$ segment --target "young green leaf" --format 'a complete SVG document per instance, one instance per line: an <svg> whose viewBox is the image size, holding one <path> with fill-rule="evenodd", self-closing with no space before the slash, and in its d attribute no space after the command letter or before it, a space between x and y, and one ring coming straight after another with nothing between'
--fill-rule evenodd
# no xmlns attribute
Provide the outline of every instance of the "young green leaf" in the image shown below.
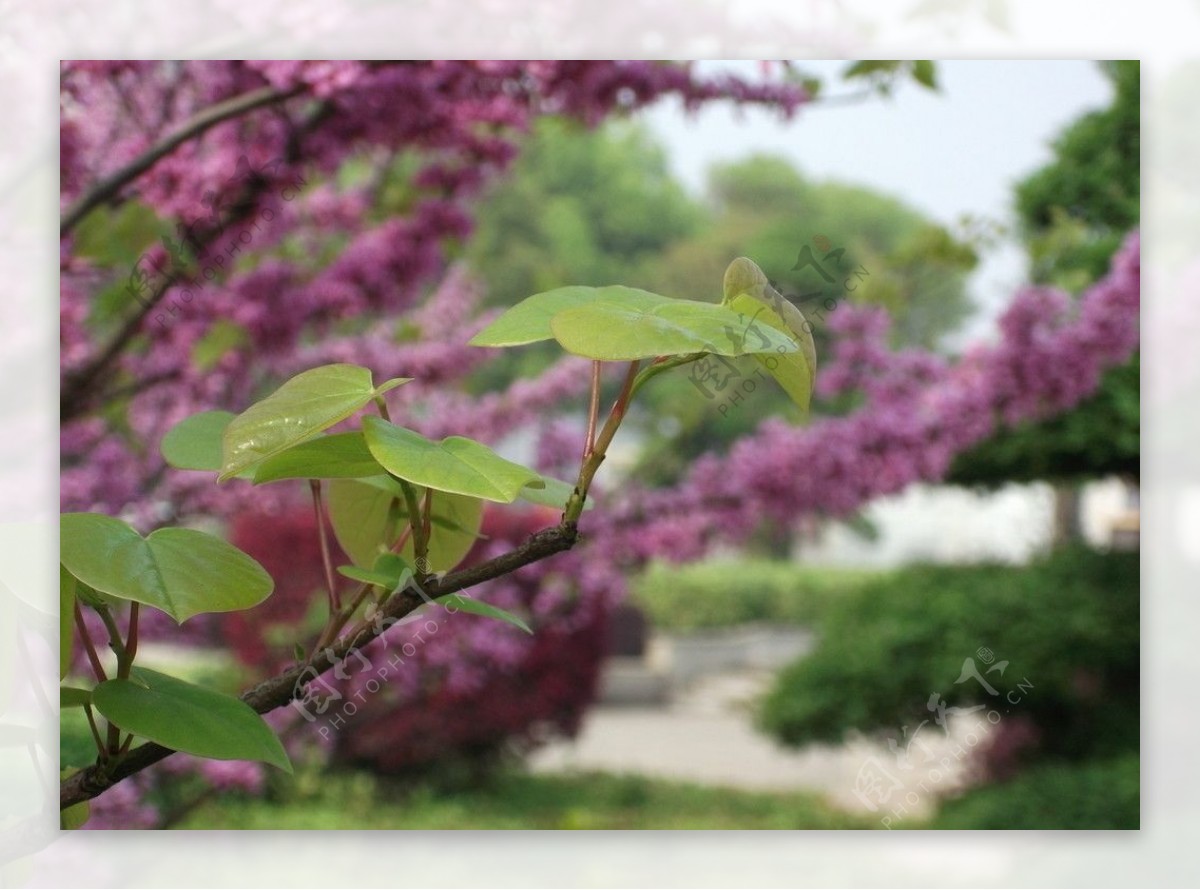
<svg viewBox="0 0 1200 890"><path fill-rule="evenodd" d="M400 587L406 576L413 577L410 563L394 553L383 553L376 558L373 568L367 569L357 566L342 566L337 569L339 573L354 580L382 587L388 591L392 591Z"/></svg>
<svg viewBox="0 0 1200 890"><path fill-rule="evenodd" d="M745 257L739 257L733 261L727 269L724 280L725 305L736 311L756 317L756 324L769 326L792 338L800 351L775 355L754 355L755 360L771 374L801 411L807 412L815 379L817 361L811 326L800 311L774 288L757 265Z"/></svg>
<svg viewBox="0 0 1200 890"><path fill-rule="evenodd" d="M563 508L571 496L574 490L574 484L543 475L542 480L544 484L544 488L522 488L519 494L521 500L540 505L557 508ZM594 504L590 498L584 505L585 510L593 509Z"/></svg>
<svg viewBox="0 0 1200 890"><path fill-rule="evenodd" d="M514 614L495 606L457 594L452 594L437 601L446 607L460 609L465 612L503 621L516 627L529 634L533 634L532 628L523 620Z"/></svg>
<svg viewBox="0 0 1200 890"><path fill-rule="evenodd" d="M93 706L111 722L123 730L177 750L203 757L222 760L250 760L269 763L291 774L291 763L279 740L263 718L240 699L144 668L134 668L130 679L114 679L100 683L93 691Z"/></svg>
<svg viewBox="0 0 1200 890"><path fill-rule="evenodd" d="M60 559L63 566L82 583L110 597L135 601L164 611L180 623L197 614L247 609L263 600L273 589L273 580L257 562L231 544L208 534L193 529L163 528L144 538L124 522L101 514L77 513L60 516Z"/></svg>
<svg viewBox="0 0 1200 890"><path fill-rule="evenodd" d="M250 345L251 339L249 331L241 325L227 319L223 318L214 322L192 348L190 357L192 363L199 372L206 373L216 367L223 357L230 352Z"/></svg>
<svg viewBox="0 0 1200 890"><path fill-rule="evenodd" d="M776 355L756 355L752 357L762 368L772 375L794 404L804 413L808 412L814 381L813 370L808 353L795 352ZM790 328L776 313L769 309L763 308L758 311L757 317L760 323L771 326L778 330L786 331ZM756 302L747 295L743 294L735 298L730 304L736 308L749 309L745 304Z"/></svg>
<svg viewBox="0 0 1200 890"><path fill-rule="evenodd" d="M76 830L82 827L90 817L90 801L85 801L74 805L60 812L60 830Z"/></svg>
<svg viewBox="0 0 1200 890"><path fill-rule="evenodd" d="M489 347L515 346L550 339L554 336L551 327L551 319L558 313L564 310L597 302L630 309L646 309L673 301L669 298L638 289L621 286L594 287L568 286L533 295L512 307L471 339L470 345Z"/></svg>
<svg viewBox="0 0 1200 890"><path fill-rule="evenodd" d="M80 707L91 703L92 697L92 690L77 687L65 686L60 686L60 709Z"/></svg>
<svg viewBox="0 0 1200 890"><path fill-rule="evenodd" d="M336 571L343 576L353 580L381 587L389 591L395 587L399 579L386 572L370 570L351 565L349 566L339 566Z"/></svg>
<svg viewBox="0 0 1200 890"><path fill-rule="evenodd" d="M923 86L931 90L937 91L938 87L936 77L936 68L934 62L930 60L916 60L912 62L912 73L915 80Z"/></svg>
<svg viewBox="0 0 1200 890"><path fill-rule="evenodd" d="M530 469L502 458L482 443L461 437L449 437L439 442L432 441L411 430L400 427L376 417L366 417L364 421L364 432L369 449L379 463L391 474L426 488L510 504L524 487L544 488L541 475Z"/></svg>
<svg viewBox="0 0 1200 890"><path fill-rule="evenodd" d="M333 364L312 369L293 377L268 397L253 405L230 422L223 434L223 461L218 481L223 481L254 465L310 438L354 414L377 396L412 379L397 378L374 387L370 369L350 364Z"/></svg>
<svg viewBox="0 0 1200 890"><path fill-rule="evenodd" d="M403 507L403 499L399 484L390 477L384 476L365 479L333 479L328 486L326 502L335 537L342 550L359 566L371 566L380 552L391 547L404 529L403 521L394 522L393 538L384 540L390 510L395 499Z"/></svg>
<svg viewBox="0 0 1200 890"><path fill-rule="evenodd" d="M382 573L399 581L406 571L411 573L412 569L411 561L407 560L395 553L389 552L378 555L372 568L376 572Z"/></svg>
<svg viewBox="0 0 1200 890"><path fill-rule="evenodd" d="M663 356L705 353L732 356L761 352L790 352L797 348L791 339L772 329L763 328L751 329L753 319L716 304L678 300L647 308L632 308L599 302L561 311L552 318L551 325L555 338L569 352L596 360L625 361Z"/></svg>
<svg viewBox="0 0 1200 890"><path fill-rule="evenodd" d="M385 472L371 454L361 432L354 431L329 435L322 435L292 447L258 464L254 472L254 483L259 484L280 480L300 478L313 479L356 478L380 475Z"/></svg>
<svg viewBox="0 0 1200 890"><path fill-rule="evenodd" d="M844 72L842 77L847 80L864 77L880 73L888 73L896 71L902 63L898 60L863 60L852 63Z"/></svg>
<svg viewBox="0 0 1200 890"><path fill-rule="evenodd" d="M219 471L222 465L222 436L235 415L227 411L206 411L187 417L171 428L162 439L160 446L161 453L168 465L180 469Z"/></svg>
<svg viewBox="0 0 1200 890"><path fill-rule="evenodd" d="M359 479L335 479L329 485L327 503L335 536L344 552L359 566L373 566L382 548L390 548L408 525L407 508L396 480L388 476ZM450 571L465 557L477 538L482 519L483 503L481 499L438 491L432 498L431 534L428 548L429 572ZM383 541L394 499L396 501L393 537L388 542ZM411 535L399 552L410 564L414 558ZM423 498L424 489L417 489L418 501Z"/></svg>
<svg viewBox="0 0 1200 890"><path fill-rule="evenodd" d="M64 678L68 673L72 659L74 632L74 614L77 580L60 563L60 679Z"/></svg>
<svg viewBox="0 0 1200 890"><path fill-rule="evenodd" d="M145 251L164 237L172 234L168 221L157 214L154 209L141 201L127 200L115 207L100 208L83 218L75 230L73 254L93 258L98 268L133 267L142 261Z"/></svg>
<svg viewBox="0 0 1200 890"><path fill-rule="evenodd" d="M116 605L120 599L101 593L76 578L75 596L78 601L85 605L95 608L106 606L110 607Z"/></svg>

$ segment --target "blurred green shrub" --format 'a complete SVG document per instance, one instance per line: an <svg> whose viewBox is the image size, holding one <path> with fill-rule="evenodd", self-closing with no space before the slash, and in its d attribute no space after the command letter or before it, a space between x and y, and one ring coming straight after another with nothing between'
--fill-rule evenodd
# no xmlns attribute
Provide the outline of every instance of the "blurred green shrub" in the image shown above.
<svg viewBox="0 0 1200 890"><path fill-rule="evenodd" d="M1140 822L1140 765L1138 755L1127 755L1116 758L1075 763L1048 763L1031 768L1014 780L974 790L945 804L928 828L943 830L1138 829Z"/></svg>
<svg viewBox="0 0 1200 890"><path fill-rule="evenodd" d="M1033 722L1040 754L1074 759L1136 751L1139 737L1139 556L1135 553L1101 553L1077 545L1057 551L1025 567L997 565L911 567L870 582L830 603L816 650L782 671L759 713L762 727L787 744L838 741L851 729L867 732L887 730L899 739L902 728L935 718L927 705L935 692L948 707L987 703L1021 720L1004 719L1002 726ZM991 649L996 663L1009 661L1006 670L983 675L1003 696L1012 691L1021 699L1014 705L992 697L973 679L957 684L966 659L974 658L980 672L987 670L978 649ZM1025 682L1033 686L1017 694L1016 685Z"/></svg>
<svg viewBox="0 0 1200 890"><path fill-rule="evenodd" d="M728 627L753 622L792 624L812 624L840 599L872 582L878 582L890 576L886 573L864 570L818 569L799 566L793 563L767 560L705 561L685 566L655 563L632 584L634 602L646 611L657 630L688 631Z"/></svg>

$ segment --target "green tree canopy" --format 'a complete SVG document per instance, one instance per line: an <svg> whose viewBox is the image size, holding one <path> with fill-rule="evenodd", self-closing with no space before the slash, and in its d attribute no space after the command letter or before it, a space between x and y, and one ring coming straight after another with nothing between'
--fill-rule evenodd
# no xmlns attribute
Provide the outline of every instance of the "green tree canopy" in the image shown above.
<svg viewBox="0 0 1200 890"><path fill-rule="evenodd" d="M784 158L762 154L712 167L706 193L710 221L698 233L673 245L651 274L651 284L668 293L693 293L717 280L730 256L751 256L781 289L792 294L811 292L820 281L804 270L793 271L799 251L817 237L827 239L833 249L843 249L845 265L862 266L870 276L852 292L834 286L825 296L878 303L887 306L895 318L895 335L899 344L934 347L942 335L955 329L971 310L964 281L978 260L972 248L901 201L865 187L834 181L817 181L807 177Z"/></svg>
<svg viewBox="0 0 1200 890"><path fill-rule="evenodd" d="M1054 143L1055 159L1023 180L1016 188L1016 205L1031 263L1033 280L1077 293L1103 275L1123 235L1138 224L1140 201L1140 90L1139 61L1100 62L1114 89L1113 101L1106 109L1088 113L1067 127ZM1140 361L1137 353L1127 365L1109 371L1097 393L1069 414L1006 431L957 458L948 481L960 484L987 485L1042 479L1059 482L1076 482L1109 475L1137 478L1140 474Z"/></svg>
<svg viewBox="0 0 1200 890"><path fill-rule="evenodd" d="M1101 69L1112 85L1114 94L1109 107L1086 114L1068 126L1054 142L1054 160L1022 181L1016 188L1016 207L1032 262L1031 277L1035 282L1055 284L1076 292L1103 275L1123 235L1138 224L1140 213L1140 64L1137 60L1100 62Z"/></svg>
<svg viewBox="0 0 1200 890"><path fill-rule="evenodd" d="M468 249L468 259L488 283L488 301L509 306L532 294L570 283L596 286L631 280L630 272L654 257L676 240L693 234L702 222L701 210L668 173L665 153L640 126L625 122L590 130L570 121L546 118L539 121L512 170L480 205L477 232Z"/></svg>

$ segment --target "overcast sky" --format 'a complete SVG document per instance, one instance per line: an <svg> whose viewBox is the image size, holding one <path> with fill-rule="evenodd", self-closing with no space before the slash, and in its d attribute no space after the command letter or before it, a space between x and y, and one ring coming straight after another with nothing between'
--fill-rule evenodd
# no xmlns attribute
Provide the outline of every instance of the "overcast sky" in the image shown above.
<svg viewBox="0 0 1200 890"><path fill-rule="evenodd" d="M1015 182L1051 158L1049 143L1064 126L1084 112L1106 105L1112 90L1093 61L947 61L937 65L941 89L937 94L907 83L889 99L874 98L848 105L812 106L786 124L766 111L708 107L696 115L685 115L677 102L650 109L645 118L666 146L676 175L694 192L702 190L708 165L764 151L785 156L809 176L861 183L895 196L941 222L950 225L966 213L1012 223L1012 188ZM1011 246L991 254L973 276L970 292L982 311L965 333L965 340L989 335L993 318L1025 274L1020 252ZM830 94L854 89L832 80L847 62L801 62L827 79ZM729 64L753 76L757 63L705 63L711 67Z"/></svg>

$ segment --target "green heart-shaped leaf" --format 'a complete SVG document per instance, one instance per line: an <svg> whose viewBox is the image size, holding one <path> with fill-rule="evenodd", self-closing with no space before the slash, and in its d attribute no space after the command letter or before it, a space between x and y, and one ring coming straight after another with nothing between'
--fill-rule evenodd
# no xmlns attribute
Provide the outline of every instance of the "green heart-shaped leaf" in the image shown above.
<svg viewBox="0 0 1200 890"><path fill-rule="evenodd" d="M60 686L60 709L76 707L82 707L87 704L90 704L92 699L92 690L77 687L65 686Z"/></svg>
<svg viewBox="0 0 1200 890"><path fill-rule="evenodd" d="M350 364L333 364L312 369L293 377L268 397L253 405L230 422L223 435L223 462L218 481L223 481L254 465L310 438L327 428L349 417L377 396L412 379L396 378L374 387L369 369Z"/></svg>
<svg viewBox="0 0 1200 890"><path fill-rule="evenodd" d="M222 438L225 430L236 415L226 411L205 411L186 418L170 429L162 440L160 446L161 453L168 465L181 469L220 471L222 464Z"/></svg>
<svg viewBox="0 0 1200 890"><path fill-rule="evenodd" d="M404 500L398 483L388 476L357 480L343 479L332 480L328 487L326 503L334 534L341 548L357 566L373 566L377 555L392 546L404 529L404 520L394 522L394 536L391 540L383 541L393 500L398 504L398 509L404 510Z"/></svg>
<svg viewBox="0 0 1200 890"><path fill-rule="evenodd" d="M98 711L123 730L177 750L212 759L227 760L250 760L268 763L290 773L293 767L279 740L263 718L240 699L143 668L134 668L130 679L114 679L100 683L93 691L93 703Z"/></svg>
<svg viewBox="0 0 1200 890"><path fill-rule="evenodd" d="M329 486L327 504L335 536L344 552L360 567L374 566L381 551L391 548L408 523L408 511L398 483L388 475L357 480L345 479L333 480ZM432 498L431 532L428 547L429 572L443 572L454 568L467 554L477 538L482 519L483 502L477 498L437 491ZM399 553L410 564L415 560L411 535ZM394 533L391 540L384 542L389 513L395 501ZM422 498L425 490L417 489L418 503Z"/></svg>
<svg viewBox="0 0 1200 890"><path fill-rule="evenodd" d="M775 289L757 264L745 257L738 257L727 268L724 279L724 304L731 304L738 296L747 295L768 308L778 317L777 329L790 334L799 346L813 377L816 373L817 361L811 326L799 309ZM753 315L758 310L743 303L748 309L734 310Z"/></svg>
<svg viewBox="0 0 1200 890"><path fill-rule="evenodd" d="M807 413L809 406L814 383L815 351L810 334L802 334L803 339L800 343L801 351L771 355L756 354L751 357L762 367L771 374L801 411ZM757 323L770 326L776 330L790 334L791 326L772 310L761 305L758 301L746 294L742 294L730 301L731 307L744 312L756 312ZM798 310L788 302L786 305L799 314Z"/></svg>
<svg viewBox="0 0 1200 890"><path fill-rule="evenodd" d="M439 442L432 441L411 430L400 427L376 417L367 417L364 421L364 432L369 450L390 474L427 488L505 503L514 501L524 486L545 487L539 473L503 458L481 443L462 437L449 437Z"/></svg>
<svg viewBox="0 0 1200 890"><path fill-rule="evenodd" d="M621 286L591 287L580 286L568 286L533 295L512 307L468 341L471 345L497 347L519 345L550 339L554 336L551 327L551 319L560 311L597 302L633 309L648 309L661 304L673 302L670 298L638 289Z"/></svg>
<svg viewBox="0 0 1200 890"><path fill-rule="evenodd" d="M754 359L774 377L790 398L803 412L807 412L816 375L817 361L811 326L798 309L772 286L757 264L743 256L734 260L727 269L724 282L725 304L735 311L754 317L758 321L792 338L799 348L797 352L768 355L755 354Z"/></svg>
<svg viewBox="0 0 1200 890"><path fill-rule="evenodd" d="M66 676L69 670L72 658L74 633L74 614L77 580L60 563L60 679Z"/></svg>
<svg viewBox="0 0 1200 890"><path fill-rule="evenodd" d="M162 528L144 538L124 522L101 514L77 513L60 516L60 562L76 579L100 592L119 599L135 601L162 610L180 623L196 614L247 609L265 599L273 589L273 580L255 560L225 541L194 529Z"/></svg>
<svg viewBox="0 0 1200 890"><path fill-rule="evenodd" d="M701 353L735 356L757 352L789 352L797 349L796 343L777 331L760 326L757 333L749 330L754 320L717 304L678 300L644 308L632 308L604 302L596 302L558 312L551 320L551 328L557 341L569 352L596 360L625 361L661 356Z"/></svg>
<svg viewBox="0 0 1200 890"><path fill-rule="evenodd" d="M526 622L514 614L495 606L457 594L453 594L439 600L440 603L448 608L457 608L465 612L499 620L517 627L527 633L533 635L533 630Z"/></svg>
<svg viewBox="0 0 1200 890"><path fill-rule="evenodd" d="M356 478L381 475L384 471L369 451L362 433L355 431L328 435L323 435L292 447L264 461L255 468L254 483L259 484L284 479L301 478L314 479L331 478Z"/></svg>

